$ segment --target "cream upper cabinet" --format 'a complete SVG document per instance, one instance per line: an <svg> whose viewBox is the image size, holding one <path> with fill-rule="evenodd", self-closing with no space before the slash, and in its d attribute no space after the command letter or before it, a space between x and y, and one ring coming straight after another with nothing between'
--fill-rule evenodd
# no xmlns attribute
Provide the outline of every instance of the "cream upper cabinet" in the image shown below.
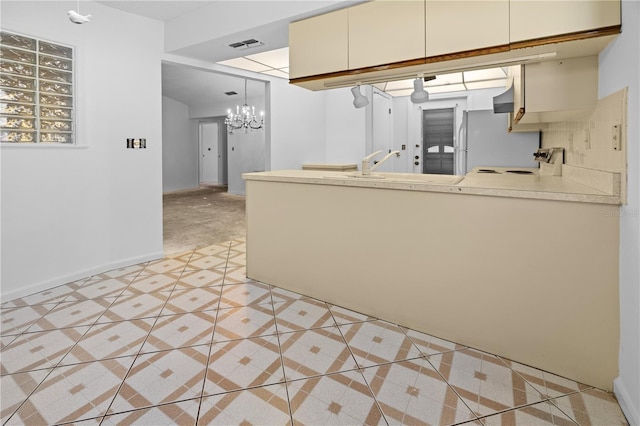
<svg viewBox="0 0 640 426"><path fill-rule="evenodd" d="M541 38L620 25L621 17L620 0L510 0L510 43Z"/></svg>
<svg viewBox="0 0 640 426"><path fill-rule="evenodd" d="M518 122L520 124L565 121L579 118L593 109L597 101L598 73L598 56L592 56L542 62L523 65L522 83L523 90L521 99L524 107L524 114ZM519 100L514 96L514 108L517 114Z"/></svg>
<svg viewBox="0 0 640 426"><path fill-rule="evenodd" d="M348 13L347 9L340 10L289 24L289 39L290 55L289 59L290 73L290 78L295 78L346 70L348 69Z"/></svg>
<svg viewBox="0 0 640 426"><path fill-rule="evenodd" d="M499 46L506 46L509 42L509 0L470 0L462 1L440 0L426 0L426 57L435 56Z"/></svg>
<svg viewBox="0 0 640 426"><path fill-rule="evenodd" d="M375 0L349 8L349 69L355 69L383 65L397 62L425 58L425 5L424 0Z"/></svg>

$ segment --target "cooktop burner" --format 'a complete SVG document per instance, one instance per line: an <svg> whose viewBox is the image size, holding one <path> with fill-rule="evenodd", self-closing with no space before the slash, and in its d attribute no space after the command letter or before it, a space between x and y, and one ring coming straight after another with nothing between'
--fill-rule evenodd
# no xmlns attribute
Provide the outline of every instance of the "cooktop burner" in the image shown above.
<svg viewBox="0 0 640 426"><path fill-rule="evenodd" d="M506 173L523 174L533 174L533 172L532 171L520 170L507 170Z"/></svg>
<svg viewBox="0 0 640 426"><path fill-rule="evenodd" d="M493 169L479 169L478 168L477 173L499 173L499 172Z"/></svg>

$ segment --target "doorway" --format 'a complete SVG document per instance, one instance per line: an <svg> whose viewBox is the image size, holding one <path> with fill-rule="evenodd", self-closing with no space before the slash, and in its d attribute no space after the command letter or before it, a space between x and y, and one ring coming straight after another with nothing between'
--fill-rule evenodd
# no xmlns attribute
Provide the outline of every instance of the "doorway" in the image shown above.
<svg viewBox="0 0 640 426"><path fill-rule="evenodd" d="M431 109L422 111L422 136L423 138L422 149L423 164L422 173L437 174L454 174L454 155L455 151L454 146L455 112L454 108L442 108L440 109Z"/></svg>
<svg viewBox="0 0 640 426"><path fill-rule="evenodd" d="M372 128L372 148L371 152L383 151L378 160L384 155L392 151L392 120L391 111L392 101L391 97L387 94L378 90L377 88L373 88L372 97L372 113L373 117ZM388 161L379 166L378 171L390 172L394 170L394 161ZM374 165L378 162L374 160Z"/></svg>
<svg viewBox="0 0 640 426"><path fill-rule="evenodd" d="M218 185L223 186L228 184L227 149L227 140L224 128L218 121L200 121L199 126L199 185Z"/></svg>

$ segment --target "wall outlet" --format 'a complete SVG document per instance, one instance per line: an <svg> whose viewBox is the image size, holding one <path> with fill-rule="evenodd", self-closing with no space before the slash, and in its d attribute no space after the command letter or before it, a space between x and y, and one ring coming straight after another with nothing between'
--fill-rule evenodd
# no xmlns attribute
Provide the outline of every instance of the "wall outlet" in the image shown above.
<svg viewBox="0 0 640 426"><path fill-rule="evenodd" d="M622 150L621 149L621 126L619 124L613 125L612 130L612 139L611 139L613 150L618 151Z"/></svg>

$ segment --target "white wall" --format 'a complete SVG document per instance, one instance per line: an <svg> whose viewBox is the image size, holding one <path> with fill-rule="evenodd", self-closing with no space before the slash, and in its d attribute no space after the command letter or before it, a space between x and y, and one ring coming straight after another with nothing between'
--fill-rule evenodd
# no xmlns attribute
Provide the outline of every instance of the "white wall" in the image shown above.
<svg viewBox="0 0 640 426"><path fill-rule="evenodd" d="M360 168L360 163L365 154L365 108L356 109L353 105L353 97L349 88L339 88L325 91L326 135L326 163L357 164Z"/></svg>
<svg viewBox="0 0 640 426"><path fill-rule="evenodd" d="M167 192L185 189L197 188L199 184L198 179L198 140L193 138L191 133L188 106L165 96L162 100L162 138L163 142L162 159L163 192Z"/></svg>
<svg viewBox="0 0 640 426"><path fill-rule="evenodd" d="M325 103L325 92L314 92L291 85L287 80L275 78L271 81L271 89L270 98L271 104L269 122L271 127L270 138L270 151L266 154L270 156L270 169L300 169L303 163L320 163L325 161L325 132L326 126Z"/></svg>
<svg viewBox="0 0 640 426"><path fill-rule="evenodd" d="M268 133L268 125L264 131L235 131L233 135L228 135L227 141L228 169L228 192L237 195L245 195L245 184L242 178L243 173L267 170L266 153L266 144ZM225 116L229 108L233 108L234 104L223 104L207 103L205 99L202 103L189 106L189 116L194 120L213 117ZM255 95L247 97L247 103L255 107L257 115L266 109L266 83L251 80L247 92ZM196 150L199 142L197 133L195 136ZM266 123L270 114L266 114Z"/></svg>
<svg viewBox="0 0 640 426"><path fill-rule="evenodd" d="M599 99L628 86L627 153L628 169L627 205L621 207L620 228L620 327L621 334L619 367L620 373L614 384L614 391L631 425L640 424L640 358L640 248L640 122L640 85L638 77L640 73L640 3L634 0L623 0L622 5L622 34L599 55Z"/></svg>
<svg viewBox="0 0 640 426"><path fill-rule="evenodd" d="M163 34L162 23L118 11L93 2L83 1L83 13L92 13L93 19L87 25L75 25L66 18L66 11L74 7L70 2L1 1L2 29L76 46L77 147L55 147L24 145L1 147L2 199L1 225L2 233L2 300L8 300L114 268L160 257L162 253L162 196L161 59ZM126 139L133 137L147 138L147 150L126 149Z"/></svg>

